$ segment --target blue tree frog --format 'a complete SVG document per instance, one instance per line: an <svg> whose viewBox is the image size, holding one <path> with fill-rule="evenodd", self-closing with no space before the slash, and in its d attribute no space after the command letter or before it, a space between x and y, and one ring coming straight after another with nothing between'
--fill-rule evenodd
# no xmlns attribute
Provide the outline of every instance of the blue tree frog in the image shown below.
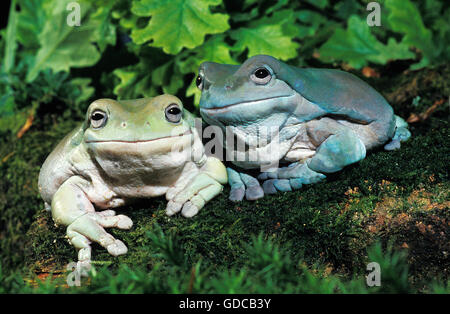
<svg viewBox="0 0 450 314"><path fill-rule="evenodd" d="M393 113L393 109L379 93L362 80L347 72L332 69L298 68L284 63L270 56L260 55L250 58L241 65L231 65L206 62L201 64L196 82L201 91L200 108L201 115L208 124L217 126L224 132L231 132L231 138L243 144L236 148L234 140L230 144L230 136L224 136L224 145L229 157L245 153L245 158L231 160L238 170L227 168L229 181L231 187L230 200L239 201L243 199L253 200L281 191L289 191L301 188L305 184L310 184L323 180L327 174L336 172L365 158L367 151L381 145L387 150L400 148L400 142L408 139L410 135L405 121ZM260 168L258 179L248 174L248 170Z"/></svg>

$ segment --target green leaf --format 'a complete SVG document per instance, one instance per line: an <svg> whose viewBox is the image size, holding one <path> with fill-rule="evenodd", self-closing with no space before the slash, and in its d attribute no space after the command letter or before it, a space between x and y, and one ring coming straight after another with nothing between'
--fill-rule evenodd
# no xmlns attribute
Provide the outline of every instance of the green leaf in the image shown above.
<svg viewBox="0 0 450 314"><path fill-rule="evenodd" d="M152 81L153 85L161 87L164 93L169 94L176 94L180 88L182 88L184 84L181 73L179 71L172 60L155 69L152 73Z"/></svg>
<svg viewBox="0 0 450 314"><path fill-rule="evenodd" d="M420 13L416 6L409 0L386 0L384 5L388 8L389 12L387 19L390 27L393 31L405 34L402 41L405 45L414 46L423 52L423 58L420 63L415 65L415 69L428 65L433 58L435 57L436 53L434 49L435 45L434 46L431 30L427 29L424 24Z"/></svg>
<svg viewBox="0 0 450 314"><path fill-rule="evenodd" d="M266 15L270 14L274 12L276 12L281 9L281 8L289 3L289 0L279 0L272 6L268 8L265 12Z"/></svg>
<svg viewBox="0 0 450 314"><path fill-rule="evenodd" d="M375 46L376 49L382 53L374 56L370 56L368 59L369 61L380 64L386 64L388 61L393 60L409 59L413 59L415 56L403 42L399 43L393 38L389 38L387 45L385 45L379 42L376 43Z"/></svg>
<svg viewBox="0 0 450 314"><path fill-rule="evenodd" d="M16 34L17 16L15 8L16 2L17 1L13 0L11 3L10 11L9 12L8 23L6 33L5 50L4 57L3 70L7 73L13 68L15 59L15 54L17 46L16 39Z"/></svg>
<svg viewBox="0 0 450 314"><path fill-rule="evenodd" d="M365 7L362 6L358 1L350 0L345 0L337 2L334 6L334 10L336 11L335 16L343 20L347 20L351 15L359 15L358 12L364 12L366 16L368 13L368 11L365 11Z"/></svg>
<svg viewBox="0 0 450 314"><path fill-rule="evenodd" d="M302 38L308 36L314 36L318 31L320 27L324 24L330 24L326 18L322 15L316 12L308 10L303 10L296 12L296 18L303 24L308 26L300 25L297 26L297 37Z"/></svg>
<svg viewBox="0 0 450 314"><path fill-rule="evenodd" d="M237 41L234 46L234 50L241 51L248 49L248 57L260 54L267 54L282 60L287 60L296 57L299 44L293 41L291 36L285 34L283 31L282 25L278 24L271 25L262 25L252 28L241 28L231 33L231 37Z"/></svg>
<svg viewBox="0 0 450 314"><path fill-rule="evenodd" d="M152 16L146 28L136 28L132 30L131 37L134 42L138 44L142 44L148 41L152 41L149 45L157 47L162 47L164 52L171 54L175 54L181 51L182 47L193 48L202 44L206 34L213 34L225 32L229 28L228 21L228 14L215 13L211 13L209 9L211 5L215 6L221 4L222 0L133 0L132 12L137 15L143 17Z"/></svg>
<svg viewBox="0 0 450 314"><path fill-rule="evenodd" d="M252 28L259 27L269 25L277 25L281 26L283 34L288 37L295 38L293 37L300 38L298 29L298 25L296 23L296 16L294 11L289 9L280 10L275 12L269 17L266 16L259 19L260 20L252 21L247 27Z"/></svg>
<svg viewBox="0 0 450 314"><path fill-rule="evenodd" d="M238 64L231 56L230 52L231 48L225 41L225 36L221 35L213 36L202 45L190 51L190 56L184 59L185 55L181 55L177 57L177 63L180 67L181 72L184 74L192 73L196 73L201 63L207 61L228 64Z"/></svg>
<svg viewBox="0 0 450 314"><path fill-rule="evenodd" d="M42 31L45 25L47 18L51 15L52 5L51 0L20 0L16 3L20 6L20 10L17 14L17 39L26 49L35 50L39 49L39 35Z"/></svg>
<svg viewBox="0 0 450 314"><path fill-rule="evenodd" d="M15 106L13 93L10 91L6 93L2 93L0 97L0 117L9 116L13 115Z"/></svg>
<svg viewBox="0 0 450 314"><path fill-rule="evenodd" d="M139 62L137 64L114 70L113 74L118 77L120 82L114 87L114 93L121 99L130 99L142 97L152 97L161 93L161 90L166 93L175 94L183 85L183 81L182 76L179 72L178 67L175 67L174 60L169 58L158 49L143 46L139 47L135 47L133 43L128 44L132 46L130 49L135 50L139 58Z"/></svg>
<svg viewBox="0 0 450 314"><path fill-rule="evenodd" d="M157 92L154 86L152 86L151 76L148 72L144 72L145 68L141 62L137 65L124 68L120 68L113 71L113 74L119 78L120 82L114 89L114 94L118 96L119 99L131 99L141 97L150 97L155 96Z"/></svg>
<svg viewBox="0 0 450 314"><path fill-rule="evenodd" d="M24 109L12 115L0 115L0 134L10 132L14 134L16 134L24 124L27 119L28 113L29 115L29 111ZM0 102L2 101L1 99Z"/></svg>
<svg viewBox="0 0 450 314"><path fill-rule="evenodd" d="M369 61L380 64L385 64L387 61L397 59L407 59L414 58L414 54L408 50L407 45L397 43L393 38L389 39L387 46L378 41L376 37L371 32L370 28L365 21L356 16L351 16L349 20L347 29L337 28L334 34L319 48L320 59L327 62L336 60L340 60L346 62L352 67L358 69L366 65Z"/></svg>
<svg viewBox="0 0 450 314"><path fill-rule="evenodd" d="M0 29L0 59L3 59L4 57L5 43L5 39L6 29L2 29L1 31Z"/></svg>
<svg viewBox="0 0 450 314"><path fill-rule="evenodd" d="M97 43L100 49L100 51L104 51L107 45L112 45L113 47L116 43L116 27L111 21L112 18L111 13L112 8L114 5L114 1L110 1L99 7L96 12L92 13L92 19L94 27L96 27L98 31L98 38Z"/></svg>
<svg viewBox="0 0 450 314"><path fill-rule="evenodd" d="M95 90L91 85L90 87L91 79L89 78L75 78L70 81L70 82L73 87L75 87L74 95L74 99L73 100L75 105L78 106L82 105L94 95Z"/></svg>
<svg viewBox="0 0 450 314"><path fill-rule="evenodd" d="M105 34L101 31L102 25L100 20L104 17L96 11L88 2L81 2L81 26L69 26L67 23L67 17L70 12L65 9L70 0L62 0L60 1L54 1L51 15L46 19L42 32L38 35L40 47L37 53L31 68L26 77L27 82L32 82L43 69L50 68L55 72L62 71L67 71L72 67L81 67L90 66L96 63L100 57L100 52L93 43L100 41L100 45L104 47L104 43L100 37Z"/></svg>

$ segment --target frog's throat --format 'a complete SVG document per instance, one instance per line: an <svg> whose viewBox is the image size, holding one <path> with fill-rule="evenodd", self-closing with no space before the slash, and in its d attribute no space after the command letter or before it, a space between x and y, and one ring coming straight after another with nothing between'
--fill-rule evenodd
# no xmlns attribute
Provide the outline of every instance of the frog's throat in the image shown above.
<svg viewBox="0 0 450 314"><path fill-rule="evenodd" d="M228 108L238 106L249 104L253 104L263 102L270 100L277 99L288 98L296 95L296 92L292 94L279 96L271 97L264 98L255 100L244 101L231 104L220 107L205 108L201 108L202 111L219 113L223 111L224 112L228 111Z"/></svg>
<svg viewBox="0 0 450 314"><path fill-rule="evenodd" d="M133 141L121 140L89 140L85 142L88 143L107 143L105 142L112 143L128 143L132 144L137 143L141 143L152 142L165 139L172 138L180 137L193 134L190 128L183 133L175 135L170 136L166 136L153 139L145 140L137 140Z"/></svg>

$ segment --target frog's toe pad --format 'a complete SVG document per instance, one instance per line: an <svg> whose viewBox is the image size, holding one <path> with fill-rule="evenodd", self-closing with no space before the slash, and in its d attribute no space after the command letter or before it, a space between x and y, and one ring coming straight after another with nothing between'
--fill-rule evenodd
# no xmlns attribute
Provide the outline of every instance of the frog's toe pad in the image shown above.
<svg viewBox="0 0 450 314"><path fill-rule="evenodd" d="M290 183L288 179L277 179L279 180L274 180L274 185L277 190L281 192L287 192L292 191L292 189Z"/></svg>
<svg viewBox="0 0 450 314"><path fill-rule="evenodd" d="M242 201L246 193L245 189L242 185L241 187L235 188L231 188L229 198L229 200L234 202L238 202Z"/></svg>
<svg viewBox="0 0 450 314"><path fill-rule="evenodd" d="M199 208L193 203L191 201L187 201L183 206L181 213L184 217L189 218L193 217L194 216L199 212Z"/></svg>
<svg viewBox="0 0 450 314"><path fill-rule="evenodd" d="M122 241L118 240L114 240L114 242L108 245L106 248L109 253L114 256L118 256L121 255L126 254L128 250L126 246Z"/></svg>
<svg viewBox="0 0 450 314"><path fill-rule="evenodd" d="M172 201L169 201L166 207L166 215L171 216L180 211L183 205L183 204L176 202Z"/></svg>
<svg viewBox="0 0 450 314"><path fill-rule="evenodd" d="M293 190L297 190L302 188L304 181L302 178L291 178L293 179L289 179L289 181L290 185Z"/></svg>
<svg viewBox="0 0 450 314"><path fill-rule="evenodd" d="M124 215L119 215L117 216L116 216L118 220L117 223L117 228L127 230L132 228L133 224L132 220L128 217Z"/></svg>
<svg viewBox="0 0 450 314"><path fill-rule="evenodd" d="M260 184L247 187L245 192L245 196L247 200L256 200L261 198L264 196L264 192L260 185L258 185Z"/></svg>
<svg viewBox="0 0 450 314"><path fill-rule="evenodd" d="M287 192L292 191L292 186L291 188L290 180L286 179L270 179L263 182L263 189L266 194L274 194L278 192Z"/></svg>
<svg viewBox="0 0 450 314"><path fill-rule="evenodd" d="M268 179L270 180L265 180L262 185L262 186L264 193L269 195L271 194L275 194L277 193L277 189L275 188L274 183L275 179Z"/></svg>
<svg viewBox="0 0 450 314"><path fill-rule="evenodd" d="M401 146L400 140L398 139L393 139L393 140L384 146L384 149L388 151L396 150L400 148Z"/></svg>

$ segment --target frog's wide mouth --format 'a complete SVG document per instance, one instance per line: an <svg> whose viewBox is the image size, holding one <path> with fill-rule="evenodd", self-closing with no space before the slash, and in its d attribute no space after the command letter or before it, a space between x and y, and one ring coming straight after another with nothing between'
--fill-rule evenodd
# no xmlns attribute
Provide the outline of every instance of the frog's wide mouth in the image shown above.
<svg viewBox="0 0 450 314"><path fill-rule="evenodd" d="M181 137L192 134L192 133L191 129L189 129L182 133L175 135L166 136L152 139L144 140L135 140L131 141L127 140L86 140L86 143L118 143L133 144L144 143L153 142L166 139L173 138Z"/></svg>
<svg viewBox="0 0 450 314"><path fill-rule="evenodd" d="M221 113L221 112L225 113L229 111L229 108L234 107L238 107L247 105L252 104L257 104L263 102L281 99L285 98L289 98L293 96L295 96L295 92L294 94L284 95L277 96L264 98L253 100L243 101L226 105L221 107L201 108L199 109L202 111L214 113Z"/></svg>

